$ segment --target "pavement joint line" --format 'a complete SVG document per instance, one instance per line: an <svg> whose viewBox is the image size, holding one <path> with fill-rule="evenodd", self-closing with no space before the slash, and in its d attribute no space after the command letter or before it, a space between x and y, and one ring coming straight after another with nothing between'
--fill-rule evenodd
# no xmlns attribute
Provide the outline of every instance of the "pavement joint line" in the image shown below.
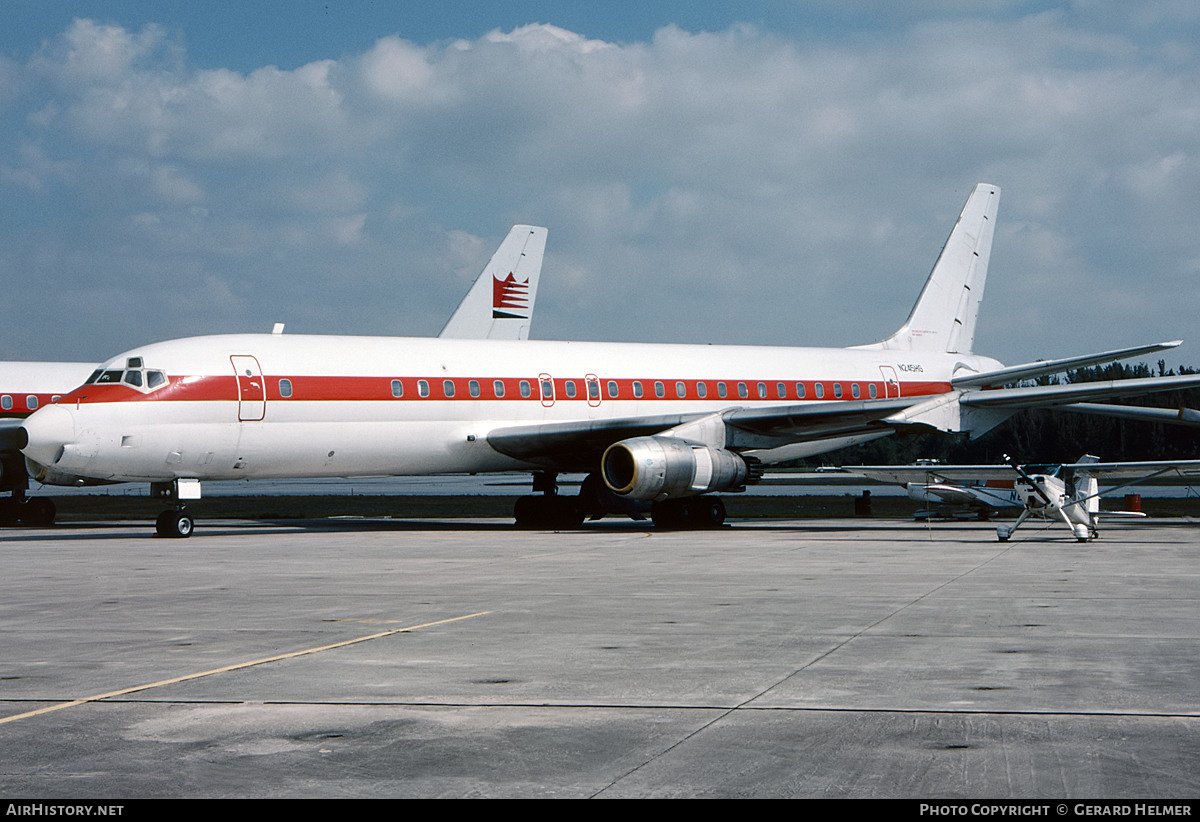
<svg viewBox="0 0 1200 822"><path fill-rule="evenodd" d="M209 670L167 679L58 703L0 719L0 725L56 711L165 686L198 679L219 674L349 646L393 635L465 620L494 613L491 610L474 613L375 633L318 647L285 653L229 665Z"/></svg>

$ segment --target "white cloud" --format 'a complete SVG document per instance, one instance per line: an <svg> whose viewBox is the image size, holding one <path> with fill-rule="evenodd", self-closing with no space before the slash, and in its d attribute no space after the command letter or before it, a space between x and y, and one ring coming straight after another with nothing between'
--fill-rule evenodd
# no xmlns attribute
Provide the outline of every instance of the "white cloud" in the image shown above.
<svg viewBox="0 0 1200 822"><path fill-rule="evenodd" d="M1186 335L1193 327L1197 240L1200 86L1196 50L1153 19L1109 21L1087 6L998 20L934 2L922 15L884 31L798 42L748 26L701 34L667 26L645 42L611 44L543 23L428 46L383 36L364 52L284 70L267 64L249 72L191 67L180 45L155 25L134 32L81 19L25 64L0 65L6 125L0 125L0 208L23 217L0 228L0 265L12 280L39 284L20 303L42 325L55 322L62 294L98 281L165 304L176 298L159 286L180 275L222 288L221 300L193 299L186 315L151 312L126 325L89 309L72 315L80 340L37 341L13 325L0 332L8 356L79 358L93 343L109 353L153 337L263 327L282 318L294 332L435 333L512 222L537 222L551 229L534 336L850 345L885 335L903 319L972 185L984 179L1005 189L979 343L1008 361L1126 343L1132 338ZM1163 297L1115 306L1105 295L1128 286L1134 265L1142 291Z"/></svg>

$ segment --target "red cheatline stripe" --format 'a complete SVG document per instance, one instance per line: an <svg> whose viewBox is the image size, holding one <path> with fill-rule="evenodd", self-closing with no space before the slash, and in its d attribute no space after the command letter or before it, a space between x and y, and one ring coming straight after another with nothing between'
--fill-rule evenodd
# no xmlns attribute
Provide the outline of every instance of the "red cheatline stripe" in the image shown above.
<svg viewBox="0 0 1200 822"><path fill-rule="evenodd" d="M554 402L667 401L725 401L731 404L845 400L850 401L885 397L890 387L879 381L849 380L741 380L731 379L683 380L642 378L557 378L552 379ZM540 401L551 398L536 378L407 377L315 376L300 375L287 377L266 376L267 401L416 401L423 400L458 401ZM168 386L144 393L119 383L86 385L62 397L62 403L92 403L138 401L231 401L240 398L235 376L209 376L187 378L172 377ZM951 390L948 382L902 382L900 396L910 397L934 395ZM242 399L261 400L263 396L252 391ZM290 384L290 397L281 392L281 383Z"/></svg>

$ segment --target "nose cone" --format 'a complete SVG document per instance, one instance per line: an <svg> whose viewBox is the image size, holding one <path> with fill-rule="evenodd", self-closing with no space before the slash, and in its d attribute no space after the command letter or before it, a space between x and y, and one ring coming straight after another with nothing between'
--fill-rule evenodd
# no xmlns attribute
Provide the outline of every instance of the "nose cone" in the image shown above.
<svg viewBox="0 0 1200 822"><path fill-rule="evenodd" d="M51 466L62 456L64 447L75 441L75 427L72 413L67 409L58 405L48 405L36 411L25 420L21 427L25 435L26 442L22 450L26 457L44 466Z"/></svg>

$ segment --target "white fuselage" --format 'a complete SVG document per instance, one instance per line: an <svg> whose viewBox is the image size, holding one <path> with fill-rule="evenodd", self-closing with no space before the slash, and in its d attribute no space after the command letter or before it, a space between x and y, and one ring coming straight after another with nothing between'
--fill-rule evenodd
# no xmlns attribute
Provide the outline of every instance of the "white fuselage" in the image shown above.
<svg viewBox="0 0 1200 822"><path fill-rule="evenodd" d="M120 355L100 367L105 375L28 418L28 459L59 474L115 481L366 476L518 470L537 466L500 453L488 444L489 431L516 426L721 411L727 409L861 401L898 396L921 400L950 390L951 375L998 368L996 360L978 356L923 351L530 341L498 341L249 334L190 338L148 345Z"/></svg>

